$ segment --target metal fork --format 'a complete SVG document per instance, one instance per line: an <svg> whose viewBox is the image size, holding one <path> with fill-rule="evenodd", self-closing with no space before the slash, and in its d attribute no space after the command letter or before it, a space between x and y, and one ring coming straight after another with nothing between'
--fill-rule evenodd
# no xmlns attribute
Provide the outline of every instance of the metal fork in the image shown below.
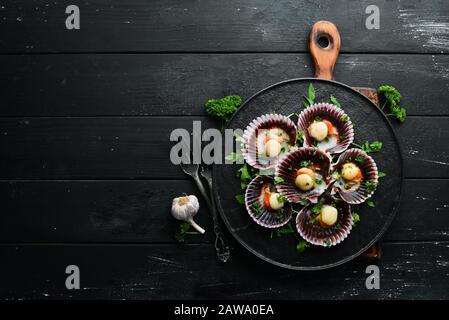
<svg viewBox="0 0 449 320"><path fill-rule="evenodd" d="M229 259L230 255L230 248L227 240L223 233L220 225L216 207L215 199L213 194L213 190L212 171L210 166L201 166L201 175L207 180L209 187L211 203L211 207L210 207L214 225L214 231L216 236L215 243L215 247L218 258L223 262L225 262Z"/></svg>
<svg viewBox="0 0 449 320"><path fill-rule="evenodd" d="M224 239L219 222L212 190L212 177L209 169L209 174L205 173L208 177L204 176L202 169L202 175L205 177L209 184L210 190L210 198L203 184L199 175L199 164L190 164L188 159L183 159L180 164L182 171L193 178L210 211L212 215L214 226L214 232L216 236L215 244L216 254L220 261L225 262L229 259L230 255L230 250L226 240ZM188 148L185 150L190 150L190 145L187 145L182 138L181 142L184 148Z"/></svg>

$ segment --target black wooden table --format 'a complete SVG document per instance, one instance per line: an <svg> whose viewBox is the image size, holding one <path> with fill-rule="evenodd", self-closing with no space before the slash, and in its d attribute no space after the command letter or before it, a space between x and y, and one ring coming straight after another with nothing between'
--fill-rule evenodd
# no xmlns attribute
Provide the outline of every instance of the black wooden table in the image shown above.
<svg viewBox="0 0 449 320"><path fill-rule="evenodd" d="M270 298L278 299L367 298L449 298L449 1L352 1L244 0L236 1L114 0L75 1L81 12L80 30L67 30L65 9L72 1L21 1L0 2L0 200L0 297L9 299L28 298L131 298L154 299L181 298ZM205 236L189 236L185 245L176 244L173 236L177 225L169 213L172 198L185 193L199 194L193 185L169 159L169 134L175 128L191 128L193 120L201 120L204 128L215 126L214 122L205 117L203 104L209 98L235 93L245 98L272 83L289 78L313 76L313 67L307 52L307 37L312 23L323 19L333 21L339 28L342 38L342 51L335 72L337 80L355 86L395 85L402 93L408 113L406 123L395 126L403 147L405 173L404 192L399 214L382 242L383 255L379 263L382 281L380 290L367 290L365 268L373 262L361 258L334 269L318 272L294 272L271 266L253 256L236 244L230 261L222 266L214 256L211 220L207 210L201 209L197 221L209 231ZM72 263L81 269L81 286L80 290L67 290L65 268ZM380 9L380 30L367 30L365 8L374 2Z"/></svg>

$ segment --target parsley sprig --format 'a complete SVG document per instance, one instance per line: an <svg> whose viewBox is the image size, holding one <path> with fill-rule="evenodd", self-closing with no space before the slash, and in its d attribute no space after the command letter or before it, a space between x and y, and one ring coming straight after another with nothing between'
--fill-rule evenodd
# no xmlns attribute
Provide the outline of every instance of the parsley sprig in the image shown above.
<svg viewBox="0 0 449 320"><path fill-rule="evenodd" d="M185 238L187 234L199 234L199 233L192 230L191 231L191 226L189 223L185 222L181 222L175 234L175 240L179 243L183 243L185 242Z"/></svg>
<svg viewBox="0 0 449 320"><path fill-rule="evenodd" d="M382 149L383 143L380 141L376 140L372 142L371 143L367 141L366 141L361 145L354 142L352 144L357 147L361 149L367 153L377 152Z"/></svg>
<svg viewBox="0 0 449 320"><path fill-rule="evenodd" d="M330 102L334 105L339 108L341 108L341 104L340 103L336 98L335 96L331 95L330 98Z"/></svg>
<svg viewBox="0 0 449 320"><path fill-rule="evenodd" d="M312 83L311 82L308 88L308 95L303 97L305 101L303 103L304 108L308 108L309 107L315 103L316 96L315 93L315 89Z"/></svg>
<svg viewBox="0 0 449 320"><path fill-rule="evenodd" d="M401 93L394 87L389 85L383 85L378 88L378 92L384 96L385 101L382 107L382 111L387 105L389 109L389 113L385 114L388 116L391 116L397 119L401 122L404 122L406 117L406 109L398 105L400 101L401 101L402 97Z"/></svg>

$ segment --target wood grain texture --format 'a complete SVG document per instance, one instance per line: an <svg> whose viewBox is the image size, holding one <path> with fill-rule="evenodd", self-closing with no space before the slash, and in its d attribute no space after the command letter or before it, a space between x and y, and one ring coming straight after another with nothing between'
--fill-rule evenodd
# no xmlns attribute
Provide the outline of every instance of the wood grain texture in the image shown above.
<svg viewBox="0 0 449 320"><path fill-rule="evenodd" d="M0 218L0 295L2 299L108 298L167 299L171 298L296 299L360 299L449 299L448 210L447 191L449 187L449 113L447 93L449 87L449 2L444 0L377 1L380 11L380 30L365 29L366 8L372 1L231 0L227 1L127 0L98 0L78 2L81 12L81 30L67 31L64 24L67 1L18 0L0 3L0 86L2 94L0 106L0 190L2 205ZM307 50L308 34L313 23L322 19L333 21L342 33L342 52L335 68L335 79L351 86L377 87L381 84L392 84L402 92L409 117L403 125L394 125L402 142L406 177L400 210L384 240L381 267L381 290L365 290L365 267L372 262L360 258L333 270L305 274L279 269L264 263L236 244L229 264L221 265L215 260L209 214L203 207L196 220L208 230L205 236L188 235L188 245L175 245L172 238L177 224L169 214L170 199L181 193L197 193L193 183L168 161L168 135L175 127L191 128L192 119L202 120L204 128L216 125L204 116L203 106L206 99L237 93L245 99L272 83L291 78L313 76L314 69ZM65 287L65 266L76 263L81 269L81 291L68 291Z"/></svg>
<svg viewBox="0 0 449 320"><path fill-rule="evenodd" d="M334 79L334 68L336 64L340 50L341 44L341 39L340 34L335 24L329 21L318 21L312 26L309 37L309 51L315 67L315 77L330 80ZM320 40L324 40L321 44Z"/></svg>
<svg viewBox="0 0 449 320"><path fill-rule="evenodd" d="M314 67L308 54L273 54L106 54L60 55L0 55L2 99L0 116L35 116L162 115L204 115L204 103L209 99L231 94L239 94L245 100L258 91L276 82L297 77L313 77ZM341 54L335 68L335 80L354 86L378 87L383 84L391 84L398 88L403 95L402 103L407 109L408 115L449 115L447 98L434 99L449 89L449 55L381 55L373 54L353 55Z"/></svg>
<svg viewBox="0 0 449 320"><path fill-rule="evenodd" d="M69 118L0 118L0 148L6 153L0 159L0 179L150 179L185 178L179 167L172 164L169 157L171 147L169 140L170 133L176 128L185 128L191 131L193 120L201 120L203 130L215 125L210 119L202 117L153 117ZM404 124L399 126L397 131L403 147L405 176L411 178L415 177L428 178L449 178L449 154L445 146L449 135L449 117L410 117ZM382 170L382 163L377 164ZM359 144L364 142L356 140Z"/></svg>
<svg viewBox="0 0 449 320"><path fill-rule="evenodd" d="M126 52L189 51L306 51L308 34L313 23L319 20L330 20L339 27L343 41L342 52L424 52L433 53L448 52L449 33L448 2L443 0L431 1L412 0L401 2L383 0L375 2L380 10L380 30L368 30L364 24L368 15L365 11L372 1L336 1L328 0L316 2L289 0L276 1L266 0L199 1L181 2L174 0L162 0L152 1L150 6L146 0L112 1L100 0L78 3L81 14L81 30L66 30L65 23L67 2L59 0L54 2L21 0L3 4L0 11L0 52Z"/></svg>
<svg viewBox="0 0 449 320"><path fill-rule="evenodd" d="M170 215L171 198L184 194L195 194L200 198L201 209L195 220L207 231L205 235L190 235L186 238L189 243L210 243L214 240L210 215L193 182L189 180L173 180L169 181L149 180L145 181L0 181L0 192L2 199L2 213L0 217L0 243L38 243L42 242L89 243L174 243L174 235L178 224ZM445 198L445 190L449 190L449 180L406 180L399 212L383 241L430 240L449 240L449 204ZM362 221L368 212L359 211Z"/></svg>
<svg viewBox="0 0 449 320"><path fill-rule="evenodd" d="M429 243L387 244L383 246L383 260L379 263L380 273L380 290L369 290L365 288L366 268L371 262L359 259L335 269L318 272L294 272L273 267L248 254L243 248L236 248L230 261L224 265L213 259L213 245L188 245L178 246L156 245L146 246L128 245L92 246L74 245L70 246L48 245L20 246L0 246L0 258L4 261L0 265L0 297L11 299L27 298L40 299L82 298L87 299L308 299L339 299L343 298L362 299L449 299L449 283L441 280L448 277L448 242L431 242ZM65 267L75 263L80 269L81 289L68 291L65 287Z"/></svg>

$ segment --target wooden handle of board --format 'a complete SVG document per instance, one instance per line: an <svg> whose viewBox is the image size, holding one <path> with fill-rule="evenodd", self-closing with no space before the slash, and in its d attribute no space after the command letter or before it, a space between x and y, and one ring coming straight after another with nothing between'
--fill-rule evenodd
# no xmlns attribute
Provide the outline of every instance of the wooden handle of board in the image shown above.
<svg viewBox="0 0 449 320"><path fill-rule="evenodd" d="M341 44L341 40L339 32L336 26L332 23L328 21L317 21L312 28L309 37L309 50L312 57L315 68L315 77L328 80L333 80L333 72L339 53Z"/></svg>

